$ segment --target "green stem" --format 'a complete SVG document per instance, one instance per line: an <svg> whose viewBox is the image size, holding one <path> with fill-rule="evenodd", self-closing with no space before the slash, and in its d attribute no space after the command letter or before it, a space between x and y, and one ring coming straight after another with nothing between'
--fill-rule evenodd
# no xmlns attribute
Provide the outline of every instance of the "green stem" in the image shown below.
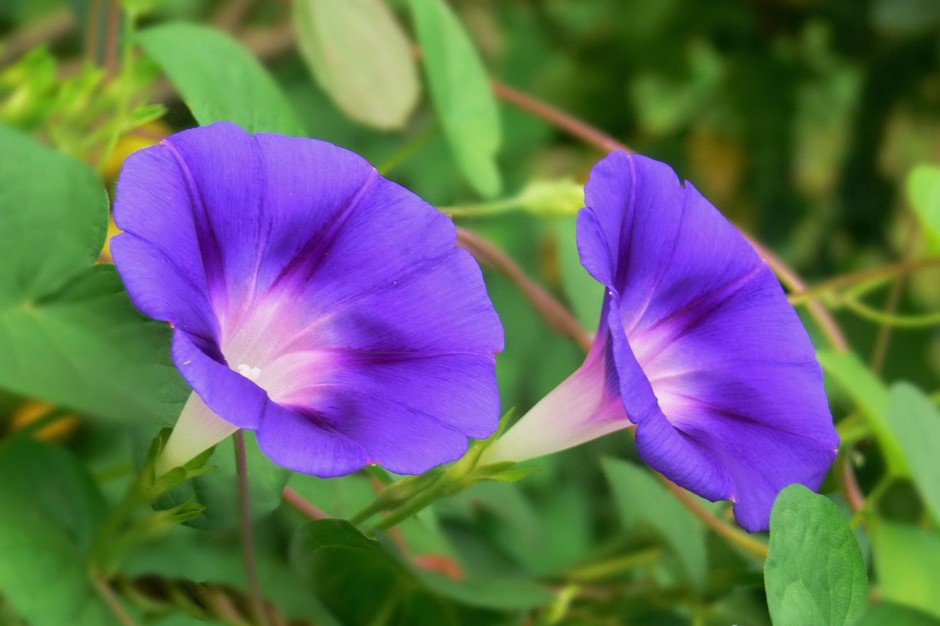
<svg viewBox="0 0 940 626"><path fill-rule="evenodd" d="M435 122L430 125L377 167L378 171L384 176L399 166L406 161L426 144L430 139L436 135L438 131L438 127Z"/></svg>
<svg viewBox="0 0 940 626"><path fill-rule="evenodd" d="M654 547L648 549L592 564L581 566L569 572L567 577L571 580L578 582L591 582L619 576L638 567L652 564L656 562L663 556L664 552L661 547Z"/></svg>
<svg viewBox="0 0 940 626"><path fill-rule="evenodd" d="M444 494L438 490L432 489L427 489L410 500L404 505L395 510L388 515L375 522L368 527L368 531L372 532L378 530L382 530L390 528L416 514L440 498Z"/></svg>
<svg viewBox="0 0 940 626"><path fill-rule="evenodd" d="M116 594L107 581L99 579L94 579L93 584L96 591L111 611L122 626L137 626L137 624L120 601Z"/></svg>
<svg viewBox="0 0 940 626"><path fill-rule="evenodd" d="M877 310L854 298L844 294L838 298L838 302L861 317L886 326L902 328L919 328L940 324L940 313L935 313L919 315L895 315Z"/></svg>
<svg viewBox="0 0 940 626"><path fill-rule="evenodd" d="M511 212L522 208L520 204L520 199L517 195L507 198L490 202L459 206L447 207L439 208L442 212L452 217L470 218L492 216Z"/></svg>
<svg viewBox="0 0 940 626"><path fill-rule="evenodd" d="M887 492L894 482L894 475L888 474L881 478L870 493L865 500L864 505L858 510L855 513L849 522L850 528L855 528L872 512L879 501Z"/></svg>
<svg viewBox="0 0 940 626"><path fill-rule="evenodd" d="M109 578L116 572L117 564L111 553L118 539L125 536L125 529L129 524L132 516L139 508L147 503L142 475L138 475L131 484L118 506L110 514L96 535L89 554L89 568L94 578L102 577Z"/></svg>

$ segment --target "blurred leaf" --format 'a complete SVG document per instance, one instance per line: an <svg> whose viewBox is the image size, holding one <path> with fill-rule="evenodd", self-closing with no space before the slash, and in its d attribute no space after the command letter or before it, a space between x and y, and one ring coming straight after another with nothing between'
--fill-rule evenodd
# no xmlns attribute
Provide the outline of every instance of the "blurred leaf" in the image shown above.
<svg viewBox="0 0 940 626"><path fill-rule="evenodd" d="M940 522L940 440L940 412L928 396L915 387L905 383L898 383L891 387L890 406L888 413L888 424L898 441L905 455L911 471L911 475L935 521Z"/></svg>
<svg viewBox="0 0 940 626"><path fill-rule="evenodd" d="M567 300L582 326L592 331L598 327L604 296L604 288L587 271L581 263L577 246L576 231L577 218L573 216L551 221L558 241L558 259L561 272L563 290Z"/></svg>
<svg viewBox="0 0 940 626"><path fill-rule="evenodd" d="M859 621L855 622L854 626L940 626L940 620L933 618L922 612L889 602L880 602L870 607Z"/></svg>
<svg viewBox="0 0 940 626"><path fill-rule="evenodd" d="M881 448L891 472L896 476L902 477L910 474L901 446L888 424L889 392L885 386L864 364L855 353L823 350L817 356L823 368L843 389L858 406L865 416L867 421Z"/></svg>
<svg viewBox="0 0 940 626"><path fill-rule="evenodd" d="M95 261L104 243L108 212L108 196L93 171L81 163L50 150L26 136L0 125L0 145L4 146L0 158L0 249L4 250L5 259L0 276L0 306L27 300L34 303L67 285ZM36 184L39 176L44 184Z"/></svg>
<svg viewBox="0 0 940 626"><path fill-rule="evenodd" d="M853 533L839 508L827 498L797 484L786 488L777 498L772 511L769 555L765 565L765 583L769 609L775 625L836 626L852 623L866 607L868 584L862 555Z"/></svg>
<svg viewBox="0 0 940 626"><path fill-rule="evenodd" d="M940 166L922 164L915 167L907 176L906 185L909 201L922 226L931 245L934 250L940 249Z"/></svg>
<svg viewBox="0 0 940 626"><path fill-rule="evenodd" d="M17 437L0 447L0 511L0 589L18 613L34 624L67 624L71 626L96 626L112 623L113 619L96 594L86 568L87 549L104 516L105 508L100 494L84 467L63 450Z"/></svg>
<svg viewBox="0 0 940 626"><path fill-rule="evenodd" d="M169 23L143 30L136 40L169 77L201 126L224 120L238 124L250 132L273 132L291 135L306 135L291 105L277 84L255 57L235 40L213 28L189 23Z"/></svg>
<svg viewBox="0 0 940 626"><path fill-rule="evenodd" d="M935 532L930 532L916 527L880 520L869 524L875 565L881 596L886 600L918 609L940 618L940 536Z"/></svg>
<svg viewBox="0 0 940 626"><path fill-rule="evenodd" d="M0 355L0 385L18 393L112 419L167 423L180 412L187 388L169 358L169 326L144 320L132 307L112 266L91 266L101 249L107 224L107 196L94 174L85 165L45 148L26 137L0 125L0 233L0 247L6 256L0 271Z"/></svg>
<svg viewBox="0 0 940 626"><path fill-rule="evenodd" d="M924 34L936 28L940 21L940 4L933 0L875 0L871 5L871 20L876 30L890 36L909 37Z"/></svg>
<svg viewBox="0 0 940 626"><path fill-rule="evenodd" d="M628 531L640 528L653 532L662 538L682 565L691 583L700 590L704 588L707 571L707 557L705 539L705 530L700 521L678 503L648 471L629 462L606 457L602 462L623 524Z"/></svg>
<svg viewBox="0 0 940 626"><path fill-rule="evenodd" d="M153 576L227 585L244 590L245 576L240 533L234 531L200 530L180 525L160 541L143 545L133 551L121 574L130 578ZM275 604L285 617L324 626L340 626L322 605L317 597L309 592L307 583L285 563L284 538L277 522L254 525L258 577L264 597Z"/></svg>
<svg viewBox="0 0 940 626"><path fill-rule="evenodd" d="M548 589L530 580L519 578L514 579L498 578L453 579L441 574L420 570L409 564L409 570L429 589L443 596L469 606L505 611L533 609L550 604L555 598L554 594Z"/></svg>
<svg viewBox="0 0 940 626"><path fill-rule="evenodd" d="M417 103L420 92L416 66L407 37L383 0L299 0L293 3L293 21L301 53L320 85L349 117L364 124L382 129L396 129L404 126Z"/></svg>
<svg viewBox="0 0 940 626"><path fill-rule="evenodd" d="M501 143L501 130L498 105L490 88L486 71L469 35L456 16L443 0L408 0L422 50L425 69L431 94L444 131L456 160L469 183L483 196L492 197L498 194L501 188L501 178L495 159Z"/></svg>
<svg viewBox="0 0 940 626"><path fill-rule="evenodd" d="M296 532L291 548L291 562L309 579L330 610L347 623L357 624L380 623L439 626L464 623L458 608L451 600L470 606L508 610L534 607L550 601L552 593L528 581L472 580L450 581L438 575L417 570L413 565L405 565L386 551L379 542L367 538L347 522L340 520L321 520L307 524Z"/></svg>
<svg viewBox="0 0 940 626"><path fill-rule="evenodd" d="M312 583L317 594L341 621L352 624L407 623L431 625L435 622L420 614L406 618L409 612L409 597L416 594L426 595L392 558L386 555L378 542L366 538L347 522L338 520L320 520L308 524L297 531L291 546L291 561L295 568ZM457 624L456 616L445 606L436 606L438 625ZM433 605L435 600L426 598L425 601ZM357 584L349 584L354 578Z"/></svg>

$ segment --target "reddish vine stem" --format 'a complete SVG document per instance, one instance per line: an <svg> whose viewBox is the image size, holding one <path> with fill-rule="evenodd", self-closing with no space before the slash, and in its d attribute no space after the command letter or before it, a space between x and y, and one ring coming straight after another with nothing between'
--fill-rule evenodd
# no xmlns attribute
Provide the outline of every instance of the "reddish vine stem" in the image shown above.
<svg viewBox="0 0 940 626"><path fill-rule="evenodd" d="M87 28L84 44L84 48L87 60L92 63L98 63L98 47L100 35L100 28L102 5L106 0L90 0L88 9Z"/></svg>
<svg viewBox="0 0 940 626"><path fill-rule="evenodd" d="M604 152L622 150L633 153L633 150L608 135L599 129L549 104L535 98L525 93L494 79L490 81L492 92L500 99L519 108L529 112L588 144L593 146Z"/></svg>
<svg viewBox="0 0 940 626"><path fill-rule="evenodd" d="M120 0L108 0L105 57L105 66L108 76L112 79L117 76L119 69L119 49L120 45L119 41L122 28L121 19Z"/></svg>
<svg viewBox="0 0 940 626"><path fill-rule="evenodd" d="M93 585L100 596L119 623L123 626L138 626L136 622L121 602L107 580L95 579Z"/></svg>
<svg viewBox="0 0 940 626"><path fill-rule="evenodd" d="M330 516L326 513L304 498L299 492L288 486L283 489L282 495L283 499L296 510L303 515L313 520L328 519Z"/></svg>
<svg viewBox="0 0 940 626"><path fill-rule="evenodd" d="M572 339L586 351L591 347L592 335L585 331L571 312L549 292L526 274L524 270L508 255L496 245L480 235L465 228L458 228L458 244L466 249L482 264L492 267L516 284L543 319L553 330Z"/></svg>
<svg viewBox="0 0 940 626"><path fill-rule="evenodd" d="M235 455L238 490L240 526L246 576L252 610L259 626L269 626L269 621L257 574L256 556L251 521L248 476L245 442L243 431L237 430L234 436Z"/></svg>
<svg viewBox="0 0 940 626"><path fill-rule="evenodd" d="M762 559L766 559L768 555L768 545L718 517L697 501L685 490L674 483L664 476L657 473L658 477L677 500L717 534L729 542L747 552Z"/></svg>

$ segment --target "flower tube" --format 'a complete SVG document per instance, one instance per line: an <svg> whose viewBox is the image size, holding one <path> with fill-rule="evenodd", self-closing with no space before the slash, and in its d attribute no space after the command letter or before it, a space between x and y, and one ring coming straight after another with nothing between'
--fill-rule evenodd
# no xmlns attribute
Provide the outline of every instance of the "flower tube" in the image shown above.
<svg viewBox="0 0 940 626"><path fill-rule="evenodd" d="M806 332L771 270L739 232L689 183L682 184L669 166L645 157L615 151L595 166L585 190L586 206L579 214L577 235L581 261L591 275L607 288L599 329L585 363L488 448L481 462L521 461L567 448L613 431L635 426L638 453L645 462L679 485L707 499L733 501L737 521L750 532L767 528L774 498L787 484L800 483L817 490L837 453L838 440L824 390L822 372Z"/></svg>
<svg viewBox="0 0 940 626"><path fill-rule="evenodd" d="M233 124L220 123L176 134L128 158L118 184L114 218L123 232L111 243L115 261L133 302L145 314L173 325L173 361L194 390L159 461L163 470L180 465L239 428L256 430L259 446L275 462L290 469L325 477L343 475L375 462L397 473L419 473L463 455L469 439L489 437L499 422L499 400L495 377L495 354L503 348L503 330L486 292L479 267L466 251L455 248L456 232L452 222L414 194L383 177L359 155L322 141L269 134L251 135Z"/></svg>

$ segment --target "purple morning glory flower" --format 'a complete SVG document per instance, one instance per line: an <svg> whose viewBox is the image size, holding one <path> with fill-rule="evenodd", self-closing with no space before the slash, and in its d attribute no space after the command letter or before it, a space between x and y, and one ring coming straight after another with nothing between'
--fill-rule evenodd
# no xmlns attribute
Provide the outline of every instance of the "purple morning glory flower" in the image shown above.
<svg viewBox="0 0 940 626"><path fill-rule="evenodd" d="M466 251L455 248L456 232L451 221L414 194L383 177L359 155L322 141L269 134L251 135L233 124L220 123L177 134L128 158L118 184L114 218L124 232L112 242L114 259L134 303L144 314L173 324L173 360L194 391L165 450L164 468L180 465L238 428L255 430L261 448L276 464L324 477L343 475L375 462L397 473L420 473L464 454L470 437L485 438L495 430L500 415L493 356L503 348L503 329L487 296L479 267Z"/></svg>
<svg viewBox="0 0 940 626"><path fill-rule="evenodd" d="M667 164L617 151L596 164L586 188L586 206L578 216L578 243L582 264L607 290L599 331L584 364L490 447L483 461L524 460L559 450L635 424L638 453L648 464L678 484L710 500L732 499L739 524L751 531L767 529L774 497L789 483L802 483L817 490L835 457L838 443L813 346L773 273L741 235L690 183L682 184Z"/></svg>

